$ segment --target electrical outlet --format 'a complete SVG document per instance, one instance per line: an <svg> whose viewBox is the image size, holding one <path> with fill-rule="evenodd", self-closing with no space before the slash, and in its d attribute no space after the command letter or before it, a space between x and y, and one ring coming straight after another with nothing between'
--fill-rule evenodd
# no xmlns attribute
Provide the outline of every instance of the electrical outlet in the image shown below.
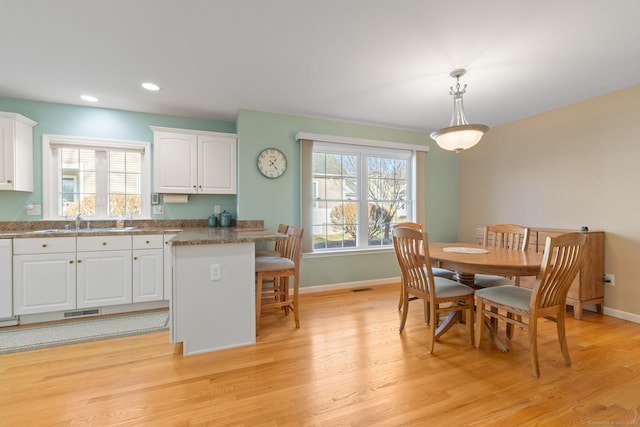
<svg viewBox="0 0 640 427"><path fill-rule="evenodd" d="M604 283L605 285L610 286L615 286L615 278L614 274L606 273L604 273L604 279L603 277Z"/></svg>
<svg viewBox="0 0 640 427"><path fill-rule="evenodd" d="M159 215L163 215L164 213L164 206L162 205L153 205L152 210L153 210L153 214Z"/></svg>
<svg viewBox="0 0 640 427"><path fill-rule="evenodd" d="M221 280L221 269L220 264L212 264L210 267L210 280L213 281L217 281Z"/></svg>
<svg viewBox="0 0 640 427"><path fill-rule="evenodd" d="M214 205L214 214L220 214L221 210L220 205Z"/></svg>
<svg viewBox="0 0 640 427"><path fill-rule="evenodd" d="M26 215L41 215L41 205L28 203L25 206Z"/></svg>

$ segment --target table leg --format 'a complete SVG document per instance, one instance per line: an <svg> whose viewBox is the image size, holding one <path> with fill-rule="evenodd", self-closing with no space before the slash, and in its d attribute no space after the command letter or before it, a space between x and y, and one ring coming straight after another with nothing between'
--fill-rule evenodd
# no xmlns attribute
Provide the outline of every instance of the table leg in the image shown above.
<svg viewBox="0 0 640 427"><path fill-rule="evenodd" d="M473 286L475 282L475 274L473 273L456 272L455 276L454 274L454 279L460 283L463 284L474 287Z"/></svg>
<svg viewBox="0 0 640 427"><path fill-rule="evenodd" d="M509 348L508 344L502 340L499 336L496 328L485 318L484 324L486 332L489 336L492 342L499 348L501 352L508 352Z"/></svg>
<svg viewBox="0 0 640 427"><path fill-rule="evenodd" d="M447 317L438 327L435 332L436 339L438 338L451 328L453 325L462 319L461 311L452 311Z"/></svg>

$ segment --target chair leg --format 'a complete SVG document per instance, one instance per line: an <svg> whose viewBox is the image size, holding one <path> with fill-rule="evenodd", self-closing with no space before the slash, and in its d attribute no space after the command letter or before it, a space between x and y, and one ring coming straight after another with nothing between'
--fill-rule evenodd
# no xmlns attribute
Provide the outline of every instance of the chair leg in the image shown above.
<svg viewBox="0 0 640 427"><path fill-rule="evenodd" d="M560 344L561 350L567 367L571 367L571 361L566 340L565 323L565 313L561 310L558 316L557 321L557 327L558 337Z"/></svg>
<svg viewBox="0 0 640 427"><path fill-rule="evenodd" d="M474 344L474 339L473 316L473 301L469 301L466 310L465 308L466 317L466 321L467 325L466 325L469 344L472 345Z"/></svg>
<svg viewBox="0 0 640 427"><path fill-rule="evenodd" d="M280 283L280 287L278 291L279 298L279 302L283 302L288 300L289 296L289 277L281 277L279 283ZM289 313L289 306L285 305L282 308L286 317Z"/></svg>
<svg viewBox="0 0 640 427"><path fill-rule="evenodd" d="M400 290L400 294L398 306L398 310L399 312L402 308L404 303L404 298L403 293L404 291L401 283Z"/></svg>
<svg viewBox="0 0 640 427"><path fill-rule="evenodd" d="M479 348L483 335L484 328L483 301L481 297L476 296L475 299L476 314L475 327L475 347Z"/></svg>
<svg viewBox="0 0 640 427"><path fill-rule="evenodd" d="M296 328L300 328L299 315L299 297L298 299L299 294L298 289L299 291L299 283L298 281L299 279L297 275L294 278L294 288L293 305L294 317ZM288 294L288 288L287 290L287 296Z"/></svg>
<svg viewBox="0 0 640 427"><path fill-rule="evenodd" d="M497 332L498 328L498 321L497 317L491 317L490 319L490 323L494 330ZM498 309L495 307L491 306L490 309L493 313L498 313Z"/></svg>
<svg viewBox="0 0 640 427"><path fill-rule="evenodd" d="M540 376L540 372L538 356L537 347L537 318L530 318L528 327L529 333L530 356L531 358L532 368L534 376L537 380Z"/></svg>
<svg viewBox="0 0 640 427"><path fill-rule="evenodd" d="M407 317L409 305L408 302L408 294L406 293L404 289L403 290L403 298L405 302L402 307L402 315L399 329L399 333L402 333L404 329Z"/></svg>
<svg viewBox="0 0 640 427"><path fill-rule="evenodd" d="M430 309L429 315L430 321L430 333L431 337L430 348L429 353L433 353L434 349L434 345L436 340L436 330L438 325L437 316L437 312L439 307L437 303Z"/></svg>
<svg viewBox="0 0 640 427"><path fill-rule="evenodd" d="M514 326L512 323L506 322L506 338L507 340L511 340L513 336L513 332ZM512 319L514 318L513 313L509 312L506 313L507 317L507 318Z"/></svg>
<svg viewBox="0 0 640 427"><path fill-rule="evenodd" d="M427 325L431 325L431 321L430 312L431 309L430 302L427 300L424 301L425 317L425 321Z"/></svg>
<svg viewBox="0 0 640 427"><path fill-rule="evenodd" d="M426 325L430 325L431 324L430 313L430 308L429 301L425 299L423 301L423 312L424 320Z"/></svg>

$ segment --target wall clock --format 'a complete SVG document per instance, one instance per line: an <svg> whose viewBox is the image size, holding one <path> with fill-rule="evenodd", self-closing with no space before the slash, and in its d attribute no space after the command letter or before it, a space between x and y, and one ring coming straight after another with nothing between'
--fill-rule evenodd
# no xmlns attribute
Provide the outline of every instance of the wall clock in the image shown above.
<svg viewBox="0 0 640 427"><path fill-rule="evenodd" d="M261 151L258 157L257 164L259 170L266 178L277 178L281 176L286 172L287 162L285 155L280 150L273 148L268 148Z"/></svg>

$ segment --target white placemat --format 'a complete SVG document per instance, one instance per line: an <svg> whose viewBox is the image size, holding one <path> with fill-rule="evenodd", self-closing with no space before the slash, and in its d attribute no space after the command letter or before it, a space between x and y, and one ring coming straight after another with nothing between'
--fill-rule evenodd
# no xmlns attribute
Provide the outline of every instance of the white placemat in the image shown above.
<svg viewBox="0 0 640 427"><path fill-rule="evenodd" d="M445 252L451 252L469 254L485 254L489 252L488 250L482 248L472 247L446 247L442 250Z"/></svg>

